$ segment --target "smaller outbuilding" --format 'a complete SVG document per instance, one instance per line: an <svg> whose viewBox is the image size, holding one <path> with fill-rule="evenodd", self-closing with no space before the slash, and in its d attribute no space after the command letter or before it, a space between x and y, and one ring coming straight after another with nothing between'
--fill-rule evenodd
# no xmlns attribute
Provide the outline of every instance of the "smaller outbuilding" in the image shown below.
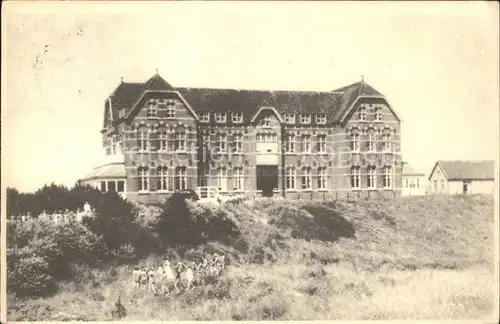
<svg viewBox="0 0 500 324"><path fill-rule="evenodd" d="M495 170L494 161L437 161L432 170L429 177L429 194L494 194L495 188Z"/></svg>

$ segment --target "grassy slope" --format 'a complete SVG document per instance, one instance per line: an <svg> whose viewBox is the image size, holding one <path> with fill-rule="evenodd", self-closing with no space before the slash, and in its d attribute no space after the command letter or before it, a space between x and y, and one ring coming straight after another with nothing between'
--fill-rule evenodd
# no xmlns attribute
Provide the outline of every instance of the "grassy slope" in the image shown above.
<svg viewBox="0 0 500 324"><path fill-rule="evenodd" d="M112 276L109 271L97 273L97 279L61 284L61 293L49 298L34 300L9 300L10 319L46 319L81 318L93 320L109 320L111 310L119 295L128 313L124 320L169 320L192 319L204 320L271 319L281 320L348 319L475 319L491 314L494 303L493 264L493 198L481 196L464 197L415 197L384 201L359 201L355 203L326 202L318 204L308 202L270 201L257 202L250 206L227 207L224 211L235 216L244 235L254 248L264 247L264 264L232 263L228 270L218 281L190 292L170 297L156 297L133 292L130 285L130 275L125 267L118 267Z"/></svg>

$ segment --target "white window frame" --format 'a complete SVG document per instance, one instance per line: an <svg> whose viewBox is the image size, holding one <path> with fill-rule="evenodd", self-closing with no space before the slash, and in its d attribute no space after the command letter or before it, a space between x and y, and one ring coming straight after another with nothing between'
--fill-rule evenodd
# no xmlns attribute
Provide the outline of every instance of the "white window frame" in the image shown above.
<svg viewBox="0 0 500 324"><path fill-rule="evenodd" d="M391 152L392 150L392 135L389 133L386 133L382 134L382 142L383 152Z"/></svg>
<svg viewBox="0 0 500 324"><path fill-rule="evenodd" d="M326 190L327 188L327 168L325 167L319 167L318 170L318 189L322 190Z"/></svg>
<svg viewBox="0 0 500 324"><path fill-rule="evenodd" d="M145 167L139 167L138 170L139 187L138 190L140 192L149 192L150 188L149 168Z"/></svg>
<svg viewBox="0 0 500 324"><path fill-rule="evenodd" d="M183 132L176 132L175 135L175 151L178 152L186 152L187 142L187 136L185 131L181 131Z"/></svg>
<svg viewBox="0 0 500 324"><path fill-rule="evenodd" d="M303 167L302 170L302 190L311 190L312 188L312 168L310 167Z"/></svg>
<svg viewBox="0 0 500 324"><path fill-rule="evenodd" d="M227 169L224 167L219 167L217 170L217 186L219 190L223 192L227 192L228 190L228 186Z"/></svg>
<svg viewBox="0 0 500 324"><path fill-rule="evenodd" d="M139 152L147 152L149 149L149 130L143 130L138 130L139 149Z"/></svg>
<svg viewBox="0 0 500 324"><path fill-rule="evenodd" d="M224 112L215 112L214 116L216 123L226 123L227 119L227 114Z"/></svg>
<svg viewBox="0 0 500 324"><path fill-rule="evenodd" d="M368 170L367 175L367 188L372 189L376 188L376 167L374 166L368 166L367 169Z"/></svg>
<svg viewBox="0 0 500 324"><path fill-rule="evenodd" d="M316 114L316 123L319 124L326 124L326 113L319 113L321 114Z"/></svg>
<svg viewBox="0 0 500 324"><path fill-rule="evenodd" d="M368 132L367 135L367 151L370 152L375 152L376 150L376 137L374 132Z"/></svg>
<svg viewBox="0 0 500 324"><path fill-rule="evenodd" d="M392 181L393 183L392 174L392 167L389 166L385 166L383 169L383 183L384 189L387 189L392 188Z"/></svg>
<svg viewBox="0 0 500 324"><path fill-rule="evenodd" d="M166 118L175 118L176 113L175 109L176 107L175 100L169 99L171 100L167 100L166 107Z"/></svg>
<svg viewBox="0 0 500 324"><path fill-rule="evenodd" d="M237 153L242 153L243 151L243 135L238 133L236 135L235 133L233 137L234 145L234 152Z"/></svg>
<svg viewBox="0 0 500 324"><path fill-rule="evenodd" d="M163 130L158 133L158 137L159 143L160 144L159 151L166 152L164 151L168 151L168 134L166 130Z"/></svg>
<svg viewBox="0 0 500 324"><path fill-rule="evenodd" d="M286 152L289 153L294 153L295 151L295 146L296 142L295 141L296 137L295 134L287 134L286 137Z"/></svg>
<svg viewBox="0 0 500 324"><path fill-rule="evenodd" d="M327 136L324 134L319 134L318 136L317 134L317 138L318 152L321 153L326 153L326 142Z"/></svg>
<svg viewBox="0 0 500 324"><path fill-rule="evenodd" d="M158 185L158 191L163 192L164 192L168 191L169 185L169 171L167 167L160 167L157 169Z"/></svg>
<svg viewBox="0 0 500 324"><path fill-rule="evenodd" d="M209 122L210 120L210 112L200 112L199 117L200 115L199 119L200 117L200 122Z"/></svg>
<svg viewBox="0 0 500 324"><path fill-rule="evenodd" d="M285 177L286 181L285 186L286 184L286 190L296 190L296 169L292 167L287 167L286 170Z"/></svg>
<svg viewBox="0 0 500 324"><path fill-rule="evenodd" d="M364 107L360 107L358 111L358 120L361 121L366 121L366 108Z"/></svg>
<svg viewBox="0 0 500 324"><path fill-rule="evenodd" d="M355 166L351 168L351 188L354 189L360 189L361 187L360 171L361 171L359 166Z"/></svg>
<svg viewBox="0 0 500 324"><path fill-rule="evenodd" d="M311 135L307 134L305 134L301 136L302 152L303 153L311 153Z"/></svg>
<svg viewBox="0 0 500 324"><path fill-rule="evenodd" d="M383 109L379 107L375 109L375 121L382 121Z"/></svg>
<svg viewBox="0 0 500 324"><path fill-rule="evenodd" d="M180 190L180 191L188 189L187 188L187 168L185 167L177 167L175 171L175 181L174 186L175 184L175 190Z"/></svg>
<svg viewBox="0 0 500 324"><path fill-rule="evenodd" d="M303 113L301 113L300 116L300 120L301 124L310 124L311 122L311 114Z"/></svg>
<svg viewBox="0 0 500 324"><path fill-rule="evenodd" d="M222 133L218 133L216 137L217 145L219 152L227 152L227 135Z"/></svg>
<svg viewBox="0 0 500 324"><path fill-rule="evenodd" d="M243 123L243 113L241 112L232 112L231 114L232 118L232 122L235 123Z"/></svg>
<svg viewBox="0 0 500 324"><path fill-rule="evenodd" d="M350 144L351 152L359 152L360 150L360 139L359 141L360 135L357 133L352 133L350 136Z"/></svg>
<svg viewBox="0 0 500 324"><path fill-rule="evenodd" d="M273 116L271 115L267 115L260 119L259 121L259 125L263 127L271 127L271 123L273 119Z"/></svg>
<svg viewBox="0 0 500 324"><path fill-rule="evenodd" d="M147 118L157 118L158 116L158 106L154 103L149 103L147 108L146 110L146 114Z"/></svg>
<svg viewBox="0 0 500 324"><path fill-rule="evenodd" d="M119 111L119 118L121 118L125 117L125 110L124 108L120 108Z"/></svg>
<svg viewBox="0 0 500 324"><path fill-rule="evenodd" d="M285 123L290 124L294 124L296 119L296 117L294 113L285 113L284 115Z"/></svg>
<svg viewBox="0 0 500 324"><path fill-rule="evenodd" d="M243 191L244 189L244 183L243 168L241 167L237 167L233 169L234 184L233 185L235 191Z"/></svg>

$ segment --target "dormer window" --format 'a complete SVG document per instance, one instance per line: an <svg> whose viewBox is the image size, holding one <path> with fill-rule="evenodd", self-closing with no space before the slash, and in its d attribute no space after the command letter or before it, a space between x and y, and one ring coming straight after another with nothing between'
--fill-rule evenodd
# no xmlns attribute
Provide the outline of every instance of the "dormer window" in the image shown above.
<svg viewBox="0 0 500 324"><path fill-rule="evenodd" d="M359 109L358 114L358 120L363 121L367 120L366 119L366 108L363 107Z"/></svg>
<svg viewBox="0 0 500 324"><path fill-rule="evenodd" d="M324 113L320 113L322 114L317 114L316 117L316 123L319 124L326 124L326 114Z"/></svg>
<svg viewBox="0 0 500 324"><path fill-rule="evenodd" d="M227 117L225 112L216 112L215 115L215 121L218 123L225 123L227 119L225 118Z"/></svg>
<svg viewBox="0 0 500 324"><path fill-rule="evenodd" d="M241 112L232 112L232 122L235 123L242 123L243 121L243 113Z"/></svg>
<svg viewBox="0 0 500 324"><path fill-rule="evenodd" d="M202 112L199 114L200 122L209 122L210 118L210 113L208 112Z"/></svg>
<svg viewBox="0 0 500 324"><path fill-rule="evenodd" d="M310 124L311 122L311 115L309 114L302 114L304 113L300 114L300 120L301 124Z"/></svg>
<svg viewBox="0 0 500 324"><path fill-rule="evenodd" d="M290 124L294 124L295 122L295 114L291 113L286 113L284 116L285 123Z"/></svg>
<svg viewBox="0 0 500 324"><path fill-rule="evenodd" d="M119 110L119 118L121 118L125 117L125 110L126 109L122 108L120 109Z"/></svg>

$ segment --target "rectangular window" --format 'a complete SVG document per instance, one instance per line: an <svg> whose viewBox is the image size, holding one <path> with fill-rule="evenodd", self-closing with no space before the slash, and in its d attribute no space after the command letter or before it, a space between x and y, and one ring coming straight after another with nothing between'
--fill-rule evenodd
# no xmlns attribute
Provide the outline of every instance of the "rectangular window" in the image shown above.
<svg viewBox="0 0 500 324"><path fill-rule="evenodd" d="M108 181L107 183L108 187L108 191L115 192L116 192L116 185L115 181Z"/></svg>
<svg viewBox="0 0 500 324"><path fill-rule="evenodd" d="M242 153L243 151L243 135L241 134L235 134L234 137L234 147L235 153Z"/></svg>
<svg viewBox="0 0 500 324"><path fill-rule="evenodd" d="M138 132L139 144L139 150L143 152L147 151L149 147L148 146L148 138L149 132L146 130L142 130Z"/></svg>
<svg viewBox="0 0 500 324"><path fill-rule="evenodd" d="M383 151L386 152L390 152L391 150L392 145L391 144L391 134L383 134L382 140L383 142Z"/></svg>
<svg viewBox="0 0 500 324"><path fill-rule="evenodd" d="M125 191L124 188L125 184L124 186L124 181L118 181L117 184L117 192L119 192L120 193Z"/></svg>
<svg viewBox="0 0 500 324"><path fill-rule="evenodd" d="M156 104L152 103L150 103L147 108L147 117L152 118L156 118L157 116L157 110L158 108Z"/></svg>
<svg viewBox="0 0 500 324"><path fill-rule="evenodd" d="M387 166L385 168L384 166L383 182L384 188L391 188L392 186L392 168Z"/></svg>
<svg viewBox="0 0 500 324"><path fill-rule="evenodd" d="M373 132L369 132L367 136L368 136L367 141L367 150L370 152L375 152L375 134Z"/></svg>
<svg viewBox="0 0 500 324"><path fill-rule="evenodd" d="M318 169L318 189L326 189L327 187L327 169L323 167L319 168Z"/></svg>
<svg viewBox="0 0 500 324"><path fill-rule="evenodd" d="M312 178L312 174L311 169L312 168L306 167L302 169L302 189L311 189Z"/></svg>
<svg viewBox="0 0 500 324"><path fill-rule="evenodd" d="M106 192L106 181L101 181L100 184L100 188L101 192Z"/></svg>
<svg viewBox="0 0 500 324"><path fill-rule="evenodd" d="M273 117L270 115L266 115L268 116L265 116L261 119L259 121L259 125L265 127L270 127L272 123Z"/></svg>
<svg viewBox="0 0 500 324"><path fill-rule="evenodd" d="M176 190L180 190L182 191L187 189L187 181L186 168L184 167L177 167L175 173L175 188Z"/></svg>
<svg viewBox="0 0 500 324"><path fill-rule="evenodd" d="M286 168L286 189L289 190L295 190L296 188L296 170L293 168L290 167Z"/></svg>
<svg viewBox="0 0 500 324"><path fill-rule="evenodd" d="M119 110L119 118L121 118L125 117L125 108L124 110L123 108Z"/></svg>
<svg viewBox="0 0 500 324"><path fill-rule="evenodd" d="M408 178L405 178L405 187L408 188L409 187Z"/></svg>
<svg viewBox="0 0 500 324"><path fill-rule="evenodd" d="M302 135L302 152L305 153L310 153L311 151L311 136L309 135Z"/></svg>
<svg viewBox="0 0 500 324"><path fill-rule="evenodd" d="M327 152L326 151L326 135L318 135L317 138L318 152L323 153Z"/></svg>
<svg viewBox="0 0 500 324"><path fill-rule="evenodd" d="M243 181L243 168L239 167L236 168L235 167L233 171L234 175L234 189L238 191L240 191L244 190Z"/></svg>
<svg viewBox="0 0 500 324"><path fill-rule="evenodd" d="M326 124L326 114L324 113L320 113L322 114L317 114L316 117L316 123L319 124Z"/></svg>
<svg viewBox="0 0 500 324"><path fill-rule="evenodd" d="M176 135L175 150L183 152L186 151L186 133L184 132L177 132Z"/></svg>
<svg viewBox="0 0 500 324"><path fill-rule="evenodd" d="M360 187L360 167L358 166L354 166L356 167L352 167L351 172L351 187L354 189L359 189Z"/></svg>
<svg viewBox="0 0 500 324"><path fill-rule="evenodd" d="M149 189L149 169L147 168L142 167L138 169L139 177L139 185L138 187L140 192L147 192Z"/></svg>
<svg viewBox="0 0 500 324"><path fill-rule="evenodd" d="M227 191L227 172L226 168L218 168L217 171L217 185L220 191Z"/></svg>
<svg viewBox="0 0 500 324"><path fill-rule="evenodd" d="M376 170L375 166L369 166L368 168L367 183L367 187L370 188L376 188Z"/></svg>
<svg viewBox="0 0 500 324"><path fill-rule="evenodd" d="M235 123L242 123L243 121L243 113L241 112L232 112L232 122Z"/></svg>
<svg viewBox="0 0 500 324"><path fill-rule="evenodd" d="M286 152L291 153L295 152L295 135L293 134L288 134L286 137Z"/></svg>
<svg viewBox="0 0 500 324"><path fill-rule="evenodd" d="M310 124L311 122L311 115L309 114L301 113L300 116L300 120L301 124Z"/></svg>
<svg viewBox="0 0 500 324"><path fill-rule="evenodd" d="M417 176L416 183L416 187L419 188L419 179Z"/></svg>
<svg viewBox="0 0 500 324"><path fill-rule="evenodd" d="M366 119L366 108L359 108L358 113L358 120L363 121L367 120Z"/></svg>
<svg viewBox="0 0 500 324"><path fill-rule="evenodd" d="M209 122L210 120L210 113L208 112L200 112L199 116L200 120L200 122Z"/></svg>
<svg viewBox="0 0 500 324"><path fill-rule="evenodd" d="M220 152L226 152L227 148L227 135L223 134L218 134L217 137L217 143L219 151Z"/></svg>
<svg viewBox="0 0 500 324"><path fill-rule="evenodd" d="M175 109L176 105L175 104L175 100L169 100L168 102L167 100L166 111L166 118L175 118Z"/></svg>
<svg viewBox="0 0 500 324"><path fill-rule="evenodd" d="M352 153L353 152L359 152L360 148L359 147L359 134L351 134L351 138L350 143Z"/></svg>
<svg viewBox="0 0 500 324"><path fill-rule="evenodd" d="M256 152L263 153L277 153L278 151L277 135L273 133L260 133L256 134Z"/></svg>
<svg viewBox="0 0 500 324"><path fill-rule="evenodd" d="M375 114L375 120L377 121L381 121L382 119L382 110L381 108L377 108Z"/></svg>
<svg viewBox="0 0 500 324"><path fill-rule="evenodd" d="M225 111L224 113L222 112L216 112L215 115L215 121L218 123L225 123L227 119L225 118L227 117Z"/></svg>
<svg viewBox="0 0 500 324"><path fill-rule="evenodd" d="M162 151L167 151L168 149L168 140L167 133L166 131L162 131L160 132L159 133L159 142L160 146L159 150Z"/></svg>
<svg viewBox="0 0 500 324"><path fill-rule="evenodd" d="M295 114L291 113L287 113L284 115L285 123L290 124L294 124L295 122Z"/></svg>
<svg viewBox="0 0 500 324"><path fill-rule="evenodd" d="M164 167L160 167L159 169L158 167L158 190L161 191L168 191L169 186L168 185L168 168Z"/></svg>

